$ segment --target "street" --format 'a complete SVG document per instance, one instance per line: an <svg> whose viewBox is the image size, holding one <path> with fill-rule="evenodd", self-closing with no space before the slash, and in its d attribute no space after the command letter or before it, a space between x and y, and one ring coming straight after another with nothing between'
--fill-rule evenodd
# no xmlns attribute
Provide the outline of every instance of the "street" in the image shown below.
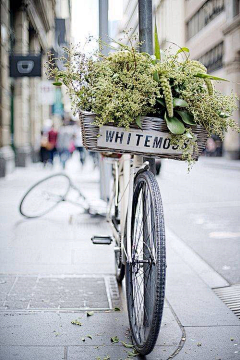
<svg viewBox="0 0 240 360"><path fill-rule="evenodd" d="M18 212L19 202L28 188L37 181L55 172L59 172L59 168L43 168L37 163L25 168L20 168L0 181L1 193L0 276L0 360L7 360L75 360L80 359L117 360L129 358L144 359L138 356L133 357L132 349L123 344L131 344L125 298L125 286L118 287L114 275L114 244L107 246L92 245L90 238L94 235L111 234L109 226L103 219L83 214L80 208L64 203L42 218L26 220ZM148 360L183 359L240 360L240 320L223 302L216 294L213 289L226 287L240 283L240 227L239 222L240 200L239 184L240 176L240 166L238 162L229 162L205 158L200 160L188 175L186 164L174 161L163 161L161 172L158 178L164 206L167 235L167 286L163 320L157 345L152 353L144 358ZM73 181L93 203L99 197L99 174L90 161L82 168L75 157L67 165L66 171ZM117 336L119 342L115 343L110 339Z"/></svg>

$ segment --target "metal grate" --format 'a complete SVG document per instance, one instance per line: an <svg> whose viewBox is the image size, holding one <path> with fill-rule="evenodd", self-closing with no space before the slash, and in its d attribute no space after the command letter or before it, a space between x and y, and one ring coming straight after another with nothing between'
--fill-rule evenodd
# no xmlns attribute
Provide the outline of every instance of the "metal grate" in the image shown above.
<svg viewBox="0 0 240 360"><path fill-rule="evenodd" d="M240 284L230 286L221 288L212 289L220 299L227 305L229 309L231 309L236 316L240 319Z"/></svg>

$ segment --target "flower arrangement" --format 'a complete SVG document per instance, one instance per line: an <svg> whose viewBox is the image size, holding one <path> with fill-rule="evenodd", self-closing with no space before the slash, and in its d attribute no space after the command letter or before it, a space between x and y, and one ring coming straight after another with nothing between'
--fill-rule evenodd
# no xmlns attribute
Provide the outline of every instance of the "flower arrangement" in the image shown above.
<svg viewBox="0 0 240 360"><path fill-rule="evenodd" d="M233 111L237 109L235 94L225 95L214 89L213 81L226 81L226 80L209 75L204 65L197 61L189 58L189 49L181 48L173 55L167 51L161 52L155 28L155 57L145 53L139 53L132 43L128 46L116 42L119 46L118 50L106 56L98 52L89 57L75 48L67 49L67 57L64 61L64 70L58 70L55 66L52 58L48 64L48 76L55 79L55 86L66 85L75 111L83 110L92 112L96 114L95 122L99 126L110 123L116 126L128 128L134 123L141 127L141 117L145 115L159 117L165 120L171 136L171 142L183 151L183 159L187 160L190 165L192 161L192 152L197 146L196 138L191 128L200 124L210 134L217 134L222 140L229 127L239 132L239 128L232 118Z"/></svg>

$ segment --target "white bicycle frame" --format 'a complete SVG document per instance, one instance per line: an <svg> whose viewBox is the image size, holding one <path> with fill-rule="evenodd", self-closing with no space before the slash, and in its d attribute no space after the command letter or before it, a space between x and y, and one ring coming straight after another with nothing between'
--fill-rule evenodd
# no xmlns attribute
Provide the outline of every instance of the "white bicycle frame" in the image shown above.
<svg viewBox="0 0 240 360"><path fill-rule="evenodd" d="M119 238L121 235L121 248L120 250L122 254L126 254L122 258L131 263L132 259L131 248L131 227L133 194L134 184L134 179L137 173L142 170L149 167L149 162L143 162L142 156L134 156L132 160L131 155L125 154L118 160L114 160L115 174L115 179L112 197L110 200L109 212L107 218L110 223L112 227L113 232L113 236L117 239L120 244ZM120 234L116 229L111 219L111 210L113 203L114 197L115 199L114 206L120 206ZM127 236L126 249L124 242L125 222L127 218ZM119 196L121 197L119 201Z"/></svg>

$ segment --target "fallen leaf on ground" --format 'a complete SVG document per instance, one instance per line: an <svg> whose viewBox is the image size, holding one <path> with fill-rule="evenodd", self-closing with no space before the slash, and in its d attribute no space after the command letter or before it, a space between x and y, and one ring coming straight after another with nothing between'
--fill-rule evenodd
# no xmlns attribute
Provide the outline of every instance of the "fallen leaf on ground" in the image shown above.
<svg viewBox="0 0 240 360"><path fill-rule="evenodd" d="M74 320L70 322L72 323L70 324L79 325L77 326L82 326L82 322L81 324L78 320Z"/></svg>
<svg viewBox="0 0 240 360"><path fill-rule="evenodd" d="M116 307L115 306L114 311L120 311L122 310L118 307Z"/></svg>
<svg viewBox="0 0 240 360"><path fill-rule="evenodd" d="M92 336L90 335L88 335L86 336L92 340Z"/></svg>
<svg viewBox="0 0 240 360"><path fill-rule="evenodd" d="M81 340L84 342L85 342L85 338L83 336Z"/></svg>
<svg viewBox="0 0 240 360"><path fill-rule="evenodd" d="M124 343L126 342L121 341L122 345L127 348L133 348L134 346L135 345Z"/></svg>
<svg viewBox="0 0 240 360"><path fill-rule="evenodd" d="M138 353L134 351L135 352L128 352L128 357L135 357L139 355L139 353Z"/></svg>
<svg viewBox="0 0 240 360"><path fill-rule="evenodd" d="M197 343L197 345L199 348L202 344L201 343Z"/></svg>
<svg viewBox="0 0 240 360"><path fill-rule="evenodd" d="M118 343L119 341L118 337L116 336L114 337L112 337L111 340L112 343Z"/></svg>
<svg viewBox="0 0 240 360"><path fill-rule="evenodd" d="M88 312L87 313L87 317L89 317L93 315L94 313L94 311L90 311Z"/></svg>

